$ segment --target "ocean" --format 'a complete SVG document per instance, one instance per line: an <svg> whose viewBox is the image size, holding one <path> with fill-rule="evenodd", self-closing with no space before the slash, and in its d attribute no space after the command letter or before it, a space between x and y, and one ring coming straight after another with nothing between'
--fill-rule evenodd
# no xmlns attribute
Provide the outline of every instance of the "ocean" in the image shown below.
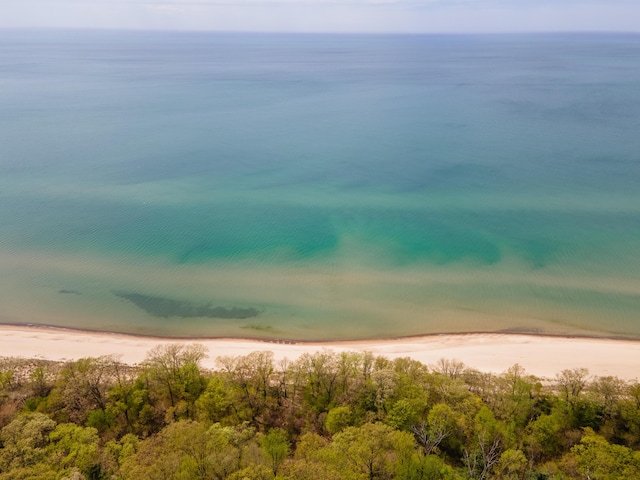
<svg viewBox="0 0 640 480"><path fill-rule="evenodd" d="M640 34L404 35L254 34L102 31L0 30L0 323L40 325L172 337L248 337L309 340L361 339L450 332L525 332L547 334L640 337Z"/></svg>

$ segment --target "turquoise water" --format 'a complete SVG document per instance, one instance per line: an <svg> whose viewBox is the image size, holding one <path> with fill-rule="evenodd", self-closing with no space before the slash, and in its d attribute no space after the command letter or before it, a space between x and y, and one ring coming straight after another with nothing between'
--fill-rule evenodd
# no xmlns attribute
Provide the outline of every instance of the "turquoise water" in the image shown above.
<svg viewBox="0 0 640 480"><path fill-rule="evenodd" d="M0 323L49 325L169 336L229 336L313 339L358 338L464 331L523 331L543 333L640 336L640 35L375 36L371 35L287 35L57 31L0 31Z"/></svg>

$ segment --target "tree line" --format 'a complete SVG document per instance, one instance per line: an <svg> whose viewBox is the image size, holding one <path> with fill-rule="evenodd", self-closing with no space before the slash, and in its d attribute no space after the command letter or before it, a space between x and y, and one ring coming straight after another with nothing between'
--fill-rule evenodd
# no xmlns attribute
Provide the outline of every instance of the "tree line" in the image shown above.
<svg viewBox="0 0 640 480"><path fill-rule="evenodd" d="M114 357L85 358L64 363L10 358L0 358L0 480L207 479L249 480L498 479L615 479L640 478L640 384L611 377L590 377L585 369L564 370L551 380L536 378L516 365L500 375L482 373L450 359L428 366L408 358L389 359L364 352L305 354L295 361L275 361L272 352L262 351L239 357L219 356L215 370L201 368L206 354L203 346L170 344L151 349L142 365L128 366Z"/></svg>

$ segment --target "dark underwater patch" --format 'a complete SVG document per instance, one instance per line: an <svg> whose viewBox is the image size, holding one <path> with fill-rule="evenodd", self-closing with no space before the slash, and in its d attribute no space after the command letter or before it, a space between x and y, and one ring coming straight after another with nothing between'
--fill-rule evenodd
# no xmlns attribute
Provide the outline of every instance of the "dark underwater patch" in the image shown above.
<svg viewBox="0 0 640 480"><path fill-rule="evenodd" d="M66 289L62 289L57 292L61 294L82 295L81 294L79 291Z"/></svg>
<svg viewBox="0 0 640 480"><path fill-rule="evenodd" d="M281 332L277 329L270 325L266 325L248 324L249 325L244 325L240 327L240 328L248 330L253 330L262 332L275 333L279 333Z"/></svg>
<svg viewBox="0 0 640 480"><path fill-rule="evenodd" d="M244 319L258 316L261 312L255 308L211 306L210 304L200 305L164 297L146 295L133 292L124 292L119 291L111 293L120 298L126 299L153 316L162 318L175 317L187 318L200 317L228 319Z"/></svg>

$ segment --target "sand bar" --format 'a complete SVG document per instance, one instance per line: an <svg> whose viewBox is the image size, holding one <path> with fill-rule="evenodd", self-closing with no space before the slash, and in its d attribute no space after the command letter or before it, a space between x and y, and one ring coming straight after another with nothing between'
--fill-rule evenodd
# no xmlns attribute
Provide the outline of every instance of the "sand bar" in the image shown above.
<svg viewBox="0 0 640 480"><path fill-rule="evenodd" d="M236 339L222 339L182 340L132 336L120 334L90 332L41 327L0 325L0 356L11 356L52 360L71 360L86 357L117 354L124 363L133 364L142 362L150 349L159 344L174 343L198 343L207 347L209 356L202 365L209 368L215 367L217 357L227 355L238 356L261 350L273 351L276 360L287 358L294 360L303 354L327 350L336 352L364 350L390 358L409 357L431 366L442 358L458 360L480 371L499 373L518 363L529 373L542 377L551 378L564 369L584 367L594 376L615 376L628 380L640 378L640 341L597 338L577 338L516 334L487 333L434 335L388 340L373 340L318 343L310 342L289 343Z"/></svg>

